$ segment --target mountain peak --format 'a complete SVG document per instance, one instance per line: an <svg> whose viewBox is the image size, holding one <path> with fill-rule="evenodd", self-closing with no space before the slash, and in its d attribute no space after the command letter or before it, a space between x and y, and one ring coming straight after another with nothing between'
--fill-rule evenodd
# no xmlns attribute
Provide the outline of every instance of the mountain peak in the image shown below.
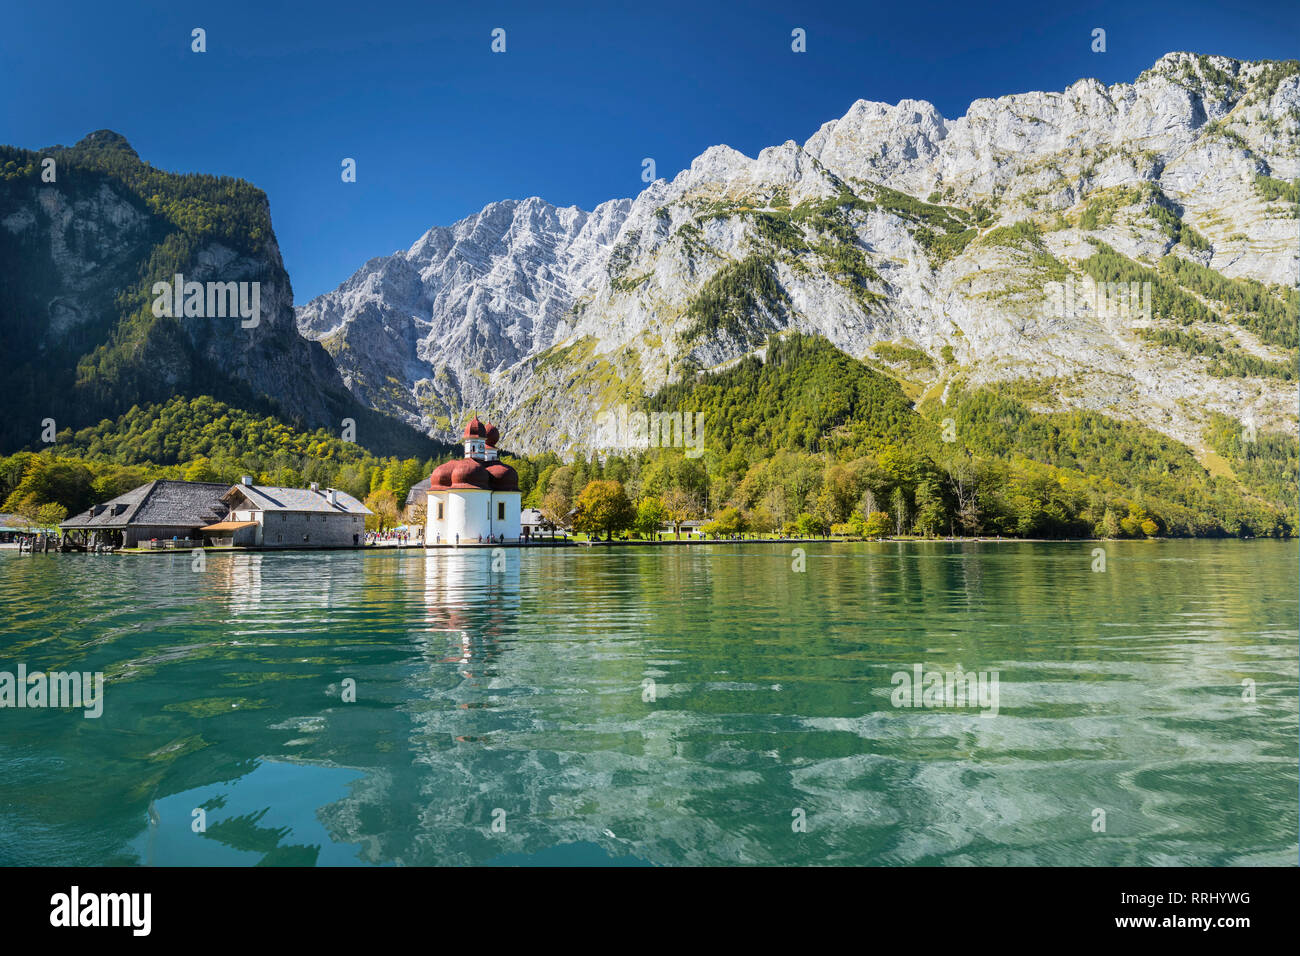
<svg viewBox="0 0 1300 956"><path fill-rule="evenodd" d="M1230 85L1238 79L1248 80L1252 64L1221 55L1200 54L1184 51L1172 51L1159 58L1152 67L1139 76L1138 83L1156 76L1177 83L1209 87ZM1253 65L1257 68L1269 61L1260 61Z"/></svg>
<svg viewBox="0 0 1300 956"><path fill-rule="evenodd" d="M74 149L114 150L127 153L134 158L139 159L138 155L125 136L115 131L105 129L101 129L88 134L75 144Z"/></svg>
<svg viewBox="0 0 1300 956"><path fill-rule="evenodd" d="M1187 51L1172 51L1165 54L1156 61L1151 68L1152 71L1163 71L1169 69L1180 69L1186 64L1193 64L1208 63L1221 68L1233 68L1241 66L1241 61L1220 55L1198 54Z"/></svg>

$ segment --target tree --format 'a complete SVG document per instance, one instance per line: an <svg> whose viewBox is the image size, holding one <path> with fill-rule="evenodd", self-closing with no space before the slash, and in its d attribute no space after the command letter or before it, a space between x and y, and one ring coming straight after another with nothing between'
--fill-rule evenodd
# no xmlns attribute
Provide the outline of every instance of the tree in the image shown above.
<svg viewBox="0 0 1300 956"><path fill-rule="evenodd" d="M57 503L66 507L71 514L87 509L93 502L93 473L83 462L66 459L50 459L43 456L33 456L28 462L23 478L11 494L1 510L23 514L35 518L35 508L48 503Z"/></svg>
<svg viewBox="0 0 1300 956"><path fill-rule="evenodd" d="M142 467L113 465L100 473L92 483L92 493L93 503L101 503L107 501L148 482L154 475L150 470Z"/></svg>
<svg viewBox="0 0 1300 956"><path fill-rule="evenodd" d="M199 456L183 471L183 480L190 482L220 482L221 478L209 459L205 456Z"/></svg>
<svg viewBox="0 0 1300 956"><path fill-rule="evenodd" d="M542 498L538 509L546 522L554 527L568 527L568 514L572 509L568 496L559 490L555 489L546 493Z"/></svg>
<svg viewBox="0 0 1300 956"><path fill-rule="evenodd" d="M396 498L400 501L404 501L413 485L419 482L425 475L423 465L419 460L412 458L400 461L396 461L386 469L385 484L393 491Z"/></svg>
<svg viewBox="0 0 1300 956"><path fill-rule="evenodd" d="M673 524L675 536L680 537L681 524L696 517L699 513L695 498L688 492L680 488L674 488L667 492L662 498L666 519Z"/></svg>
<svg viewBox="0 0 1300 956"><path fill-rule="evenodd" d="M1118 539L1121 535L1121 530L1119 522L1113 510L1107 508L1102 518L1097 524L1094 530L1096 536L1103 539Z"/></svg>
<svg viewBox="0 0 1300 956"><path fill-rule="evenodd" d="M1020 494L1012 496L1012 504L1016 522L1015 526L1017 535L1021 537L1033 537L1039 535L1047 519L1042 502L1038 499L1026 494Z"/></svg>
<svg viewBox="0 0 1300 956"><path fill-rule="evenodd" d="M800 514L796 520L795 527L798 534L806 536L817 536L827 534L828 526L821 516L805 512Z"/></svg>
<svg viewBox="0 0 1300 956"><path fill-rule="evenodd" d="M36 526L43 528L54 528L68 516L68 510L62 505L55 503L49 503L38 507L36 517Z"/></svg>
<svg viewBox="0 0 1300 956"><path fill-rule="evenodd" d="M382 488L365 497L364 505L374 513L366 518L366 527L370 530L383 531L396 525L399 519L399 510L396 496L391 490Z"/></svg>
<svg viewBox="0 0 1300 956"><path fill-rule="evenodd" d="M716 515L713 521L704 526L703 530L708 534L725 537L738 534L745 529L744 519L739 509L735 507L726 507Z"/></svg>
<svg viewBox="0 0 1300 956"><path fill-rule="evenodd" d="M1120 520L1120 526L1126 536L1133 537L1138 537L1144 534L1143 523L1147 521L1149 517L1146 509L1139 505L1130 503L1127 516Z"/></svg>
<svg viewBox="0 0 1300 956"><path fill-rule="evenodd" d="M925 535L936 535L943 530L947 522L947 511L938 480L931 476L927 476L917 485L916 498L917 511L914 529Z"/></svg>
<svg viewBox="0 0 1300 956"><path fill-rule="evenodd" d="M10 512L21 516L26 524L34 526L38 523L38 515L43 504L34 493L28 493L20 496L16 493L10 495L4 506Z"/></svg>
<svg viewBox="0 0 1300 956"><path fill-rule="evenodd" d="M875 493L869 485L865 489L859 501L859 506L863 515L867 516L879 510Z"/></svg>
<svg viewBox="0 0 1300 956"><path fill-rule="evenodd" d="M896 535L902 535L904 525L906 522L906 512L907 512L905 495L901 486L896 486L893 491L890 501L890 505L896 525L895 530Z"/></svg>
<svg viewBox="0 0 1300 956"><path fill-rule="evenodd" d="M584 486L586 482L580 480L580 472L586 468L580 460L573 465L564 465L555 469L547 476L543 492L543 496L552 492L558 492L563 496L567 504L566 513L571 508L579 489Z"/></svg>
<svg viewBox="0 0 1300 956"><path fill-rule="evenodd" d="M888 533L889 527L889 516L886 512L876 511L869 514L866 520L863 532L863 536L868 537L881 537Z"/></svg>
<svg viewBox="0 0 1300 956"><path fill-rule="evenodd" d="M767 513L773 516L772 528L782 527L786 524L787 507L786 496L783 490L773 483L768 489L763 498L760 508Z"/></svg>
<svg viewBox="0 0 1300 956"><path fill-rule="evenodd" d="M759 533L768 533L778 528L778 520L764 505L760 505L747 514L744 521L750 530Z"/></svg>
<svg viewBox="0 0 1300 956"><path fill-rule="evenodd" d="M708 491L708 476L702 459L686 458L684 454L676 450L665 450L653 455L644 466L641 473L641 490L643 494L665 497L673 490L684 491L698 500L706 496Z"/></svg>
<svg viewBox="0 0 1300 956"><path fill-rule="evenodd" d="M828 467L824 475L823 488L818 500L818 511L833 522L847 521L859 496L863 475L861 466L856 462L852 464L836 463Z"/></svg>
<svg viewBox="0 0 1300 956"><path fill-rule="evenodd" d="M823 487L816 497L814 506L812 510L827 527L839 520L842 515L847 514L847 509L844 513L840 511L835 496L829 487Z"/></svg>
<svg viewBox="0 0 1300 956"><path fill-rule="evenodd" d="M981 519L978 491L980 482L977 477L976 468L969 458L962 457L956 460L950 460L945 464L948 480L948 485L954 497L956 518L964 533L970 535L979 534Z"/></svg>
<svg viewBox="0 0 1300 956"><path fill-rule="evenodd" d="M631 528L637 517L636 511L627 497L621 483L611 480L597 479L588 483L578 498L573 525L576 531L598 536L601 531L605 532L607 540L612 540L613 533Z"/></svg>
<svg viewBox="0 0 1300 956"><path fill-rule="evenodd" d="M633 531L644 537L650 537L657 533L666 519L665 509L661 501L656 497L645 497L638 502L636 518L633 525Z"/></svg>
<svg viewBox="0 0 1300 956"><path fill-rule="evenodd" d="M860 512L853 511L846 522L832 524L831 529L832 535L843 536L861 537L865 536L865 520Z"/></svg>

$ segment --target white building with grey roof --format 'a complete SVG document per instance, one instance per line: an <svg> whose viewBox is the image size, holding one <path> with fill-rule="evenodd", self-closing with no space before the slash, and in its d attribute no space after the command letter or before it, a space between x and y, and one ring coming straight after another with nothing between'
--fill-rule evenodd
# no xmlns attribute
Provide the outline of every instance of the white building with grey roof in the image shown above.
<svg viewBox="0 0 1300 956"><path fill-rule="evenodd" d="M229 507L229 515L218 525L203 529L208 535L229 535L231 544L265 548L325 548L358 547L364 545L365 517L373 513L353 496L333 488L321 488L315 483L306 489L256 485L246 476L240 483L231 487L221 499Z"/></svg>

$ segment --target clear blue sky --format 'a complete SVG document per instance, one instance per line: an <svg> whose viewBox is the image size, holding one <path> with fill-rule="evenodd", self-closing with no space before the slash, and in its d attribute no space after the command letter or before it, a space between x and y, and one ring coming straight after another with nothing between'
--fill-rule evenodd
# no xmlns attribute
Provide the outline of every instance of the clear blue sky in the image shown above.
<svg viewBox="0 0 1300 956"><path fill-rule="evenodd" d="M298 303L336 286L368 258L406 247L431 225L450 224L494 200L539 195L553 203L589 208L606 199L638 193L643 157L655 158L658 176L671 177L711 144L725 143L749 155L789 139L802 142L824 122L842 115L855 100L928 99L947 117L961 116L972 99L1037 89L1059 90L1085 75L1107 82L1130 81L1167 51L1186 50L1252 59L1300 57L1300 4L1270 0L1143 2L1013 2L994 7L964 2L686 2L659 0L636 4L319 2L310 4L149 2L71 2L7 4L0 39L5 92L0 96L0 142L31 148L74 142L92 130L108 127L125 135L144 159L163 169L240 176L265 190ZM358 161L358 183L342 184L339 163L346 156ZM191 28L207 29L207 53L190 53ZM1092 28L1107 29L1107 53L1090 52ZM506 29L506 54L489 51L494 27ZM807 53L790 51L794 27L807 30Z"/></svg>

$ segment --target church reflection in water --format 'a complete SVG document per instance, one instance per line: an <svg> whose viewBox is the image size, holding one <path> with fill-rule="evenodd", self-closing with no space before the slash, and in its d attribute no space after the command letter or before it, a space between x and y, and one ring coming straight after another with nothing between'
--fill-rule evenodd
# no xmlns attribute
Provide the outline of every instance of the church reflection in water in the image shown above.
<svg viewBox="0 0 1300 956"><path fill-rule="evenodd" d="M424 582L425 634L429 637L429 654L445 653L438 660L443 663L455 663L465 680L490 679L489 666L500 655L500 645L505 630L518 615L520 606L520 552L515 549L491 549L476 548L453 551L441 550L426 552Z"/></svg>

